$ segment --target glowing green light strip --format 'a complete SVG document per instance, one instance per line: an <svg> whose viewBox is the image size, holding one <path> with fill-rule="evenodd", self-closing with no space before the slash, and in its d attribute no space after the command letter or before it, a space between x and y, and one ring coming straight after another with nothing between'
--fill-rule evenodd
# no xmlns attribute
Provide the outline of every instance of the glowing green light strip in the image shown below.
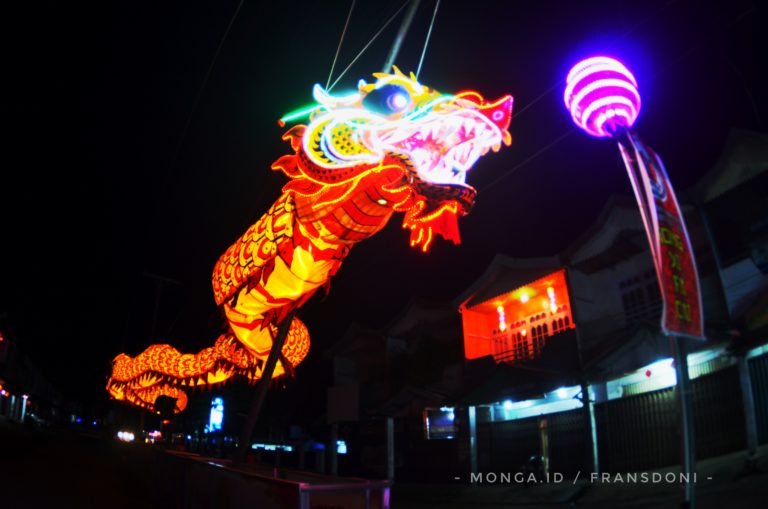
<svg viewBox="0 0 768 509"><path fill-rule="evenodd" d="M306 116L310 114L314 111L322 107L321 105L314 105L314 106L293 111L288 114L284 116L279 120L286 122L290 121Z"/></svg>

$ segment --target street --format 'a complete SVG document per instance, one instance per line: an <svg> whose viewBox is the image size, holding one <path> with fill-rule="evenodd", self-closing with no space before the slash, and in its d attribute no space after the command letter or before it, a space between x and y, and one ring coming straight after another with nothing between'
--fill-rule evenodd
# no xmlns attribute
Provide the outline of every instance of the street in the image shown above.
<svg viewBox="0 0 768 509"><path fill-rule="evenodd" d="M145 463L141 460L149 458L148 450L121 443L116 440L106 440L98 435L72 431L60 431L54 432L26 429L17 424L0 420L0 483L3 487L0 497L0 506L4 508L44 507L69 508L122 508L149 507L149 479L143 473Z"/></svg>
<svg viewBox="0 0 768 509"><path fill-rule="evenodd" d="M0 424L0 477L4 488L0 495L0 506L12 508L22 507L97 508L171 507L173 503L162 499L160 493L174 490L157 490L163 481L151 478L150 472L155 451L149 446L121 443L93 432L77 431L47 431L28 429L3 420ZM563 507L606 508L612 507L653 508L679 508L681 488L676 483L633 482L611 475L610 482L592 483L587 474L575 484L569 480L531 485L494 482L495 478L485 473L485 485L472 484L466 479L450 484L393 484L391 505L394 509L496 507L544 508ZM768 445L759 449L750 469L746 468L746 454L742 452L699 462L696 506L703 509L725 507L756 508L764 506L768 488ZM222 495L220 507L236 507L237 501ZM655 471L663 477L674 469L650 471L648 480Z"/></svg>

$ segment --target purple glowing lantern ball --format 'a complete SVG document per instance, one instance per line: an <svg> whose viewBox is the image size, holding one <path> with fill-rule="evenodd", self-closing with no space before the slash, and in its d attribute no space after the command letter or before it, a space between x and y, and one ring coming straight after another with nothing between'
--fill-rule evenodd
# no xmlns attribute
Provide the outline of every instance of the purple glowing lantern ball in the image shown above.
<svg viewBox="0 0 768 509"><path fill-rule="evenodd" d="M565 103L575 123L589 134L598 137L613 136L619 128L632 126L639 114L641 102L634 76L622 63L609 57L597 56L580 61L568 72L564 97Z"/></svg>

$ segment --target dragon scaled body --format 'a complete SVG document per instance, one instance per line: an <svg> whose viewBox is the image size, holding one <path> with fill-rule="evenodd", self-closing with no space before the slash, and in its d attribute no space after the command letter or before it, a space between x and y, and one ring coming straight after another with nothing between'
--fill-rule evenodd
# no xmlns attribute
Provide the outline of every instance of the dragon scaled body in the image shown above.
<svg viewBox="0 0 768 509"><path fill-rule="evenodd" d="M336 273L352 246L380 231L396 211L404 214L402 226L410 231L410 244L426 251L436 235L459 243L457 217L469 213L477 192L465 183L467 172L480 157L512 141L508 131L513 101L510 95L490 103L477 93L442 94L395 70L394 74L375 73L375 83L359 82L357 93L333 97L316 84L313 94L317 103L309 111L309 125L295 125L282 138L290 143L294 153L279 158L271 167L290 178L274 205L221 256L213 270L213 287L216 303L222 307L230 327L212 346L196 354L182 354L169 345L153 345L134 358L121 354L115 358L107 389L113 397L156 411L155 404L159 395L176 398L175 412L183 411L187 400L182 388L221 383L237 375L254 381L260 377L279 324L292 310L301 306ZM280 376L301 362L309 351L309 335L303 322L294 318L273 376Z"/></svg>

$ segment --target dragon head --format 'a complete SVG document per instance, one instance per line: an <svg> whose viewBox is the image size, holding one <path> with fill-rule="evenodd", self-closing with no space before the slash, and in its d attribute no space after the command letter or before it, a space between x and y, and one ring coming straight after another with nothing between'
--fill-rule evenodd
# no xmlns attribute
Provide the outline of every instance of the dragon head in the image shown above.
<svg viewBox="0 0 768 509"><path fill-rule="evenodd" d="M310 124L293 127L286 135L298 155L279 159L273 166L297 181L286 187L305 193L322 191L323 186L336 188L335 196L343 189L358 185L365 176L387 174L382 190L394 211L405 213L403 226L411 230L411 245L421 245L425 252L435 233L459 243L457 216L467 214L474 204L476 191L466 183L467 174L477 160L491 150L498 151L502 144L511 145L509 130L513 100L510 94L492 102L485 101L479 93L470 91L453 94L442 94L418 82L413 74L407 77L395 67L394 74L376 73L374 83L359 82L357 92L341 96L333 96L316 84L313 93L316 105L283 118L280 124L309 114Z"/></svg>

